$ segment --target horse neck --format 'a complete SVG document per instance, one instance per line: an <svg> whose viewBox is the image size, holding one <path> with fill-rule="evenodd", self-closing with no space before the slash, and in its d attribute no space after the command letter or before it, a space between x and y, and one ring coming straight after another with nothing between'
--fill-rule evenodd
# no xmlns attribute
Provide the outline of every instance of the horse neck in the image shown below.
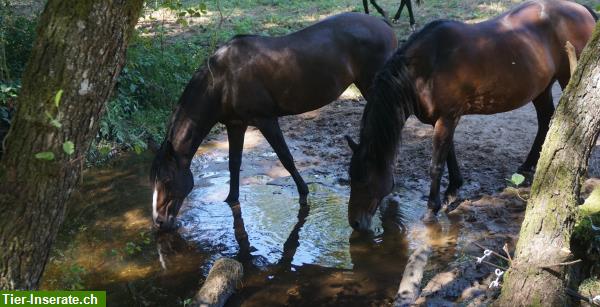
<svg viewBox="0 0 600 307"><path fill-rule="evenodd" d="M205 75L202 71L196 73L186 87L178 105L173 115L168 134L167 139L173 146L175 153L185 166L189 166L191 161L202 141L219 119L219 109L218 100L213 97L209 92L206 85Z"/></svg>
<svg viewBox="0 0 600 307"><path fill-rule="evenodd" d="M361 128L360 143L364 143L371 159L383 165L387 165L393 162L395 158L403 127L407 118L414 113L414 109L416 102L416 92L403 54L397 52L379 72L375 78L367 96L368 101L364 111Z"/></svg>

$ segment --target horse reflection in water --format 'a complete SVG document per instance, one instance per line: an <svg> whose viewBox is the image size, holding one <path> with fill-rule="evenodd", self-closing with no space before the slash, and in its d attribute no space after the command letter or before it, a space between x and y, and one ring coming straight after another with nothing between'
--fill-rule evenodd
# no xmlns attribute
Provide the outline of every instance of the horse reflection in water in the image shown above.
<svg viewBox="0 0 600 307"><path fill-rule="evenodd" d="M310 212L310 206L300 206L297 212L297 220L283 244L280 258L271 263L264 260L262 255L253 254L256 250L250 242L240 203L228 204L233 218L233 231L238 247L237 253L232 257L244 265L244 286L230 299L233 306L242 302L252 304L299 304L348 303L360 296L360 300L385 300L393 297L407 259L408 245L404 229L399 221L387 221L383 223L384 234L377 235L354 232L349 237L349 251L353 268L326 267L314 264L295 264L294 258L303 241L301 237L302 229L306 227ZM191 253L200 253L204 249L213 250L214 246L195 246L181 237L178 232L158 232L157 242L158 248L158 261L166 275L176 275L182 268L180 262L186 262ZM219 252L210 255L204 254L199 261L193 261L197 269L187 268L184 274L195 272L196 278L190 285L198 285L201 275L208 272L207 264L219 258ZM382 213L388 217L394 214Z"/></svg>

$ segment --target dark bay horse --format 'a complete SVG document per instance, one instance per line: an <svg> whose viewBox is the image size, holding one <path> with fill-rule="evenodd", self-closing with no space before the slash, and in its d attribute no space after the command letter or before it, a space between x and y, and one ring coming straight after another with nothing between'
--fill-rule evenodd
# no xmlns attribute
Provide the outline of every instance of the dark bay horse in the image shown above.
<svg viewBox="0 0 600 307"><path fill-rule="evenodd" d="M415 21L413 12L412 7L412 0L401 0L400 5L392 21L392 22L396 23L399 19L402 12L405 6L406 6L409 16L410 26L413 31L415 30ZM365 13L369 15L368 1L372 4L379 13L387 20L388 16L386 12L377 4L375 0L367 0L363 0L363 5ZM421 0L417 0L416 2L418 6L421 4Z"/></svg>
<svg viewBox="0 0 600 307"><path fill-rule="evenodd" d="M172 116L166 137L154 160L151 171L151 179L154 183L153 218L156 226L162 229L171 229L183 200L193 188L193 180L189 165L198 147L214 125L219 121L226 126L229 144L230 191L226 201L230 203L238 202L239 193L239 176L245 131L249 125L257 127L274 150L282 164L291 175L298 188L300 204L307 204L308 187L298 172L278 124L278 117L315 110L335 100L352 82L365 94L375 74L397 48L397 40L393 31L387 24L377 18L357 13L346 13L331 17L297 32L282 37L237 36L218 49L207 61L205 67L196 72L186 87Z"/></svg>
<svg viewBox="0 0 600 307"><path fill-rule="evenodd" d="M434 221L441 206L440 195L440 180L447 162L449 179L444 201L452 201L463 182L455 155L453 134L461 116L471 114L491 114L513 110L533 101L538 119L538 131L530 152L520 170L530 170L536 165L554 108L550 88L556 79L563 89L570 79L569 61L565 48L566 41L572 42L578 56L590 38L597 18L591 10L574 2L541 0L526 2L497 17L481 23L471 24L445 20L434 21L412 36L388 61L376 77L366 97L368 101L362 119L359 145L347 137L350 146L353 150L350 168L351 193L349 203L349 223L353 228L361 230L368 229L373 215L383 197L392 191L395 158L402 130L406 119L413 114L421 121L434 127L432 159L430 169L431 184L425 221Z"/></svg>

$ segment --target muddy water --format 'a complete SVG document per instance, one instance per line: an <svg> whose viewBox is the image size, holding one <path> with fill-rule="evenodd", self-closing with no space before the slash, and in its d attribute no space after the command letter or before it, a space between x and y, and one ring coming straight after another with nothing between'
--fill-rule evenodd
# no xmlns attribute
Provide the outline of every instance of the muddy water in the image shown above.
<svg viewBox="0 0 600 307"><path fill-rule="evenodd" d="M327 165L311 166L301 152L293 152L311 192L308 207L299 208L296 187L257 131L248 131L246 138L239 204L230 206L222 201L228 194L227 143L222 136L202 146L192 166L195 177L195 187L183 206L179 221L181 225L177 232L157 235L151 231L150 190L146 174L152 155L129 156L116 161L111 166L86 172L83 186L74 197L43 281L43 289L107 289L109 306L173 306L184 305L203 281L214 261L221 257L235 258L243 263L245 272L243 286L228 302L229 306L304 305L380 305L390 303L394 296L409 253L427 239L444 250L441 254L452 257L457 235L457 224L445 219L437 229L428 229L418 221L423 212L421 194L399 191L404 203L389 202L375 219L374 232L369 235L354 233L348 225L346 214L349 188L339 176L346 170L332 170L328 176ZM435 262L441 265L448 260L443 256ZM291 141L292 150L298 146Z"/></svg>

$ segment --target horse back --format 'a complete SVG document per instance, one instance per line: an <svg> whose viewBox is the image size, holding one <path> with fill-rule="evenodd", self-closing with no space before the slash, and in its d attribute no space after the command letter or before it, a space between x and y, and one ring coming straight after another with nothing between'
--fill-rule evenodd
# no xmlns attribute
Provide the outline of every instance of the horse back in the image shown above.
<svg viewBox="0 0 600 307"><path fill-rule="evenodd" d="M217 50L211 61L225 93L222 102L228 113L238 117L249 117L297 114L316 109L333 101L351 84L361 82L368 86L373 76L397 47L397 41L392 29L382 21L374 17L355 13L347 13L334 16L294 33L281 37L247 36L236 37Z"/></svg>
<svg viewBox="0 0 600 307"><path fill-rule="evenodd" d="M408 58L413 57L412 68L415 84L421 103L421 121L430 122L446 114L457 116L464 114L489 114L508 111L518 108L535 98L547 88L554 80L569 79L569 65L565 47L566 41L572 42L579 54L591 35L595 22L590 13L581 5L565 1L531 1L522 4L504 14L484 22L473 24L449 21L438 22L414 39L409 39L410 46L403 47Z"/></svg>

